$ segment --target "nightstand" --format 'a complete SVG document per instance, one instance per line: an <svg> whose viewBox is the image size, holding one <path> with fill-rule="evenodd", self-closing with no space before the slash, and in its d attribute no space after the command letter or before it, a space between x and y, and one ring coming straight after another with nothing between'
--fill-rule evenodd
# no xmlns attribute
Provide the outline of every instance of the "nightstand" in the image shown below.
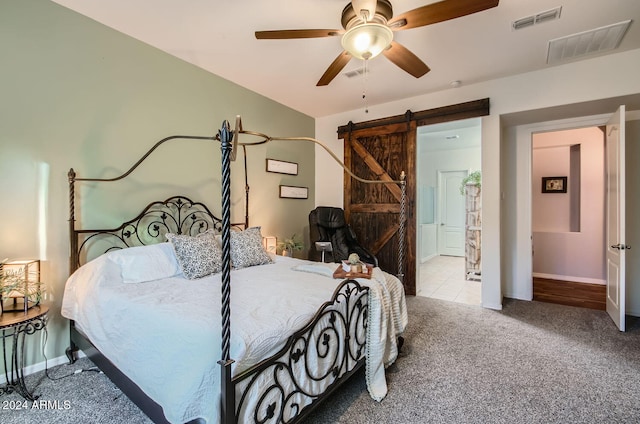
<svg viewBox="0 0 640 424"><path fill-rule="evenodd" d="M46 333L46 327L47 315L50 308L46 305L41 304L30 308L25 312L21 311L5 312L0 315L0 328L2 341L3 357L3 362L5 370L6 387L0 388L0 395L15 391L21 395L26 399L32 401L38 399L27 389L24 379L25 353L25 337L42 330ZM8 349L11 353L10 362L7 361L8 357Z"/></svg>

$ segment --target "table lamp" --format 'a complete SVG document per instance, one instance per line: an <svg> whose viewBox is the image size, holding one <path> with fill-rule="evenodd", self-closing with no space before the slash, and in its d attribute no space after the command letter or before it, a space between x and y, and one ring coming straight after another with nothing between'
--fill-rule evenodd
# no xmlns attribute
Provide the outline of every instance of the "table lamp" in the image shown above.
<svg viewBox="0 0 640 424"><path fill-rule="evenodd" d="M30 307L40 304L42 295L42 284L40 280L40 260L26 259L28 260L8 260L0 263L0 313L5 312L24 310L25 314ZM9 306L10 309L5 309L4 302L8 299L13 299L12 306ZM22 298L23 304L21 307L17 301Z"/></svg>

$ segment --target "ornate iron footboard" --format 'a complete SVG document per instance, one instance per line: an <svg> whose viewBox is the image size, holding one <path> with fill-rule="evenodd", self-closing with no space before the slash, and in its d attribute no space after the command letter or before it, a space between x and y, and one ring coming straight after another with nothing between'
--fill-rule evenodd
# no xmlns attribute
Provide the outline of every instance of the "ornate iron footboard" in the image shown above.
<svg viewBox="0 0 640 424"><path fill-rule="evenodd" d="M235 405L235 423L290 423L297 422L310 412L310 406L320 401L331 393L333 388L363 365L366 354L366 334L368 307L368 289L352 280L346 280L336 290L331 301L324 304L316 314L311 322L290 337L285 347L273 356L232 379L236 394Z"/></svg>

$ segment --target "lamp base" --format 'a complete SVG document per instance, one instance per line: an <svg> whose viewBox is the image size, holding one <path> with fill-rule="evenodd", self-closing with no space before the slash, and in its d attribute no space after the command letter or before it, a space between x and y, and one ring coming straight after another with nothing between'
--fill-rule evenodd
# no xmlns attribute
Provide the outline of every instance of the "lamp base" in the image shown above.
<svg viewBox="0 0 640 424"><path fill-rule="evenodd" d="M26 314L30 308L34 307L39 305L39 301L35 302L28 299L28 297L12 297L8 298L0 296L0 314L7 312L23 312Z"/></svg>

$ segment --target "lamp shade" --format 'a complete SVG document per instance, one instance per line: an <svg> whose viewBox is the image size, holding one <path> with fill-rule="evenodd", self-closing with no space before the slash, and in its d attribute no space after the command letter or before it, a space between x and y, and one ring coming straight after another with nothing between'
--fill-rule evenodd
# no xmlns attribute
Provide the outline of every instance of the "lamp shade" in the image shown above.
<svg viewBox="0 0 640 424"><path fill-rule="evenodd" d="M4 262L0 264L0 303L5 299L23 299L25 313L29 306L39 304L42 294L42 284L40 280L40 260L16 260Z"/></svg>
<svg viewBox="0 0 640 424"><path fill-rule="evenodd" d="M264 236L263 239L263 246L265 250L269 253L271 253L275 254L276 253L277 243L277 238L274 236Z"/></svg>
<svg viewBox="0 0 640 424"><path fill-rule="evenodd" d="M354 57L364 60L368 60L377 56L390 45L393 39L393 32L387 26L376 23L365 23L353 27L347 30L343 36L341 41L343 48L347 51Z"/></svg>

